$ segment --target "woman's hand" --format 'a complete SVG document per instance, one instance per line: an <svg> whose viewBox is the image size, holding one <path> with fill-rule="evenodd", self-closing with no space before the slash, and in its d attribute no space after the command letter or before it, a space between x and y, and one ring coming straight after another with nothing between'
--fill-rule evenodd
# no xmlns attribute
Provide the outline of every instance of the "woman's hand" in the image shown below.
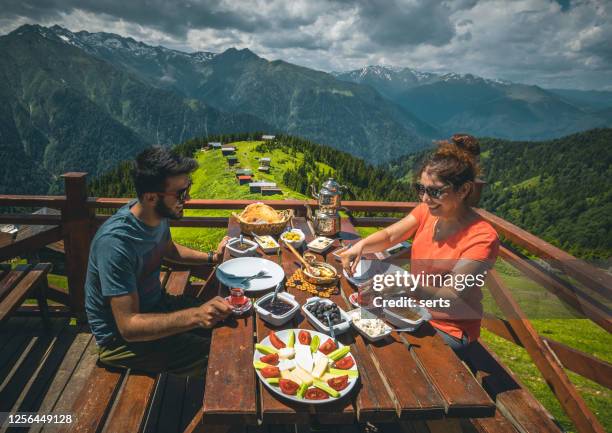
<svg viewBox="0 0 612 433"><path fill-rule="evenodd" d="M363 246L362 242L358 242L343 252L339 255L340 257L343 268L347 273L348 275L352 276L355 271L363 253Z"/></svg>

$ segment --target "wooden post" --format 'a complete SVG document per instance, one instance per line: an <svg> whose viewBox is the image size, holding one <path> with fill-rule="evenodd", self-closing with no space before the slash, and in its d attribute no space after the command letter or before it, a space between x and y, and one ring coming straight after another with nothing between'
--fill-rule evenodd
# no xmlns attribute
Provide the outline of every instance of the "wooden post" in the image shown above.
<svg viewBox="0 0 612 433"><path fill-rule="evenodd" d="M86 177L87 173L71 172L62 175L65 183L66 204L62 211L62 233L64 241L66 264L66 275L67 273L71 308L79 321L85 321L84 304L84 289L92 231L92 224L94 211L87 208L87 190Z"/></svg>
<svg viewBox="0 0 612 433"><path fill-rule="evenodd" d="M562 407L574 424L579 433L604 433L604 428L588 407L574 386L569 379L562 366L549 346L545 344L507 288L494 269L489 272L488 286L494 299L500 307L515 334L529 354L536 366L559 401Z"/></svg>

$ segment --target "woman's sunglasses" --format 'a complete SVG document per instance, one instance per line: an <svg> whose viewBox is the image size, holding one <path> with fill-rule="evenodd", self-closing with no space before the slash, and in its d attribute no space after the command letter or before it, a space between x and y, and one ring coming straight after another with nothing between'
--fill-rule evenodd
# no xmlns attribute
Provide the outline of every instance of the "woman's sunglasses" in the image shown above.
<svg viewBox="0 0 612 433"><path fill-rule="evenodd" d="M450 187L450 185L446 185L442 187L438 188L431 187L427 187L422 184L417 182L418 183L414 183L414 187L419 197L422 197L426 192L430 198L439 199L443 194L446 189Z"/></svg>
<svg viewBox="0 0 612 433"><path fill-rule="evenodd" d="M155 193L161 196L172 196L176 197L179 202L185 202L186 199L189 194L190 189L192 185L192 184L191 180L188 185L186 187L174 192L161 192Z"/></svg>

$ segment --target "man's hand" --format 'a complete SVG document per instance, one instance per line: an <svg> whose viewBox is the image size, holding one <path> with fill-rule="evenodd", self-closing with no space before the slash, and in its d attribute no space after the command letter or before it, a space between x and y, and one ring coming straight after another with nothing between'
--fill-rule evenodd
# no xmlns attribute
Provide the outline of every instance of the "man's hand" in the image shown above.
<svg viewBox="0 0 612 433"><path fill-rule="evenodd" d="M216 252L216 256L214 261L218 263L220 262L223 256L224 252L224 250L230 238L229 236L225 236L220 242L217 247Z"/></svg>
<svg viewBox="0 0 612 433"><path fill-rule="evenodd" d="M232 309L229 303L219 296L217 296L198 308L197 320L200 326L206 328L212 328L219 322L225 319L232 313Z"/></svg>

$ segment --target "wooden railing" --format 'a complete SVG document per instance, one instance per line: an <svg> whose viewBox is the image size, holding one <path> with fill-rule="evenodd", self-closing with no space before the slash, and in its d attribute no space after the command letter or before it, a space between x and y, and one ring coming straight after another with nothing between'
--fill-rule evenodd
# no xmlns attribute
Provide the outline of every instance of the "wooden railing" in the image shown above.
<svg viewBox="0 0 612 433"><path fill-rule="evenodd" d="M90 243L98 227L109 216L95 213L100 210L116 209L126 204L130 199L118 198L88 198L85 173L68 173L64 175L66 196L28 196L0 195L0 207L29 208L49 207L60 210L60 215L36 215L25 213L0 214L0 223L51 226L35 235L0 248L0 261L22 255L58 241L64 242L69 292L69 306L73 315L84 319L84 287ZM482 209L475 210L512 245L501 245L500 257L527 277L557 296L565 303L607 331L612 332L611 314L608 304L612 297L612 280L609 274L582 261L510 223ZM550 339L541 337L535 330L499 276L492 271L487 285L506 318L484 315L483 326L495 334L525 348L566 411L580 432L604 432L603 427L589 409L565 373L564 367L612 390L612 365L589 354L582 352ZM342 205L354 213L392 214L396 216L354 217L355 225L365 227L385 227L397 221L397 215L410 212L418 204L411 202L386 202L346 201ZM186 202L185 209L242 209L253 200L197 200ZM227 227L228 217L186 217L177 221L170 221L173 227ZM261 200L276 209L293 209L297 215L305 215L305 205L317 206L314 200ZM568 278L564 278L524 256L514 248L519 247L545 260ZM67 301L65 293L52 289L49 297L62 303Z"/></svg>

